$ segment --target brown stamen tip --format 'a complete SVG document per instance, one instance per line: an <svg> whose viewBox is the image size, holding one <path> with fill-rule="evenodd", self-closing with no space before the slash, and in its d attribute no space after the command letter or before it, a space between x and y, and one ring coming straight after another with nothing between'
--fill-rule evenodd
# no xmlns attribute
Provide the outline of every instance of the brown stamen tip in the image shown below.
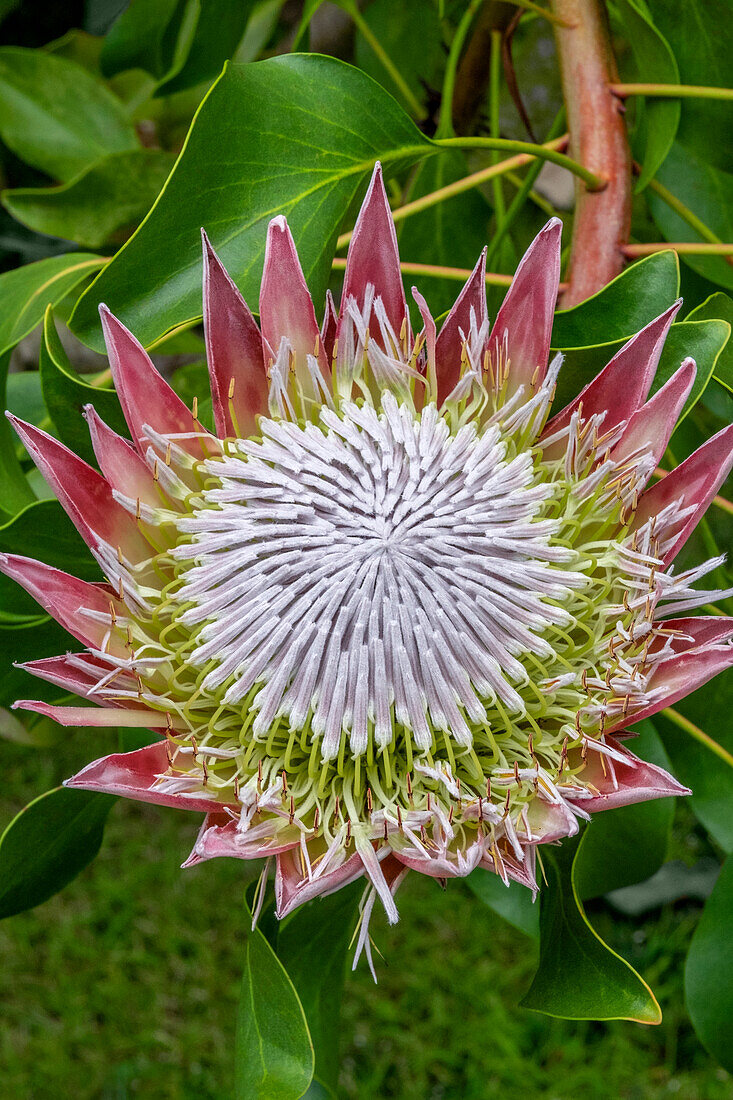
<svg viewBox="0 0 733 1100"><path fill-rule="evenodd" d="M234 395L235 389L235 379L233 376L230 380L228 388L228 399L232 400Z"/></svg>
<svg viewBox="0 0 733 1100"><path fill-rule="evenodd" d="M192 414L194 420L198 420L198 400L197 396L194 396L192 404Z"/></svg>

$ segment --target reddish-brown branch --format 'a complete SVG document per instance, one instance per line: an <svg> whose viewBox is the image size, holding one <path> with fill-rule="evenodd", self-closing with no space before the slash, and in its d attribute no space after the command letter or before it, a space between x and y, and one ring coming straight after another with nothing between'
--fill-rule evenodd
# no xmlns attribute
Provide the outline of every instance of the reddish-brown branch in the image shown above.
<svg viewBox="0 0 733 1100"><path fill-rule="evenodd" d="M618 79L604 0L551 0L552 11L567 25L555 25L555 32L573 157L609 182L603 191L590 193L582 182L576 180L576 202L567 289L561 300L566 309L595 293L620 272L625 261L621 248L628 240L631 215L631 158L621 104L607 86Z"/></svg>

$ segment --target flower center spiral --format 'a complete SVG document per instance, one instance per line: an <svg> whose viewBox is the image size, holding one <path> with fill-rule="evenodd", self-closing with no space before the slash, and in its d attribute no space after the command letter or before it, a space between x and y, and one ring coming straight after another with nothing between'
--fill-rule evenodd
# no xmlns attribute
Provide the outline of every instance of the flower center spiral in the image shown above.
<svg viewBox="0 0 733 1100"><path fill-rule="evenodd" d="M371 739L378 751L394 742L396 724L409 731L417 750L430 750L438 730L447 732L459 747L472 745L472 729L487 722L487 706L502 705L510 714L525 714L525 705L518 689L529 680L523 657L542 661L555 657L547 631L573 622L561 605L585 579L561 567L576 555L552 541L560 523L541 514L555 493L552 483L538 483L531 453L513 454L496 424L479 433L472 422L454 434L432 405L417 416L385 393L380 411L345 401L339 413L324 408L320 425L261 420L259 440L237 440L204 464L209 480L194 511L177 525L187 538L174 552L184 572L177 599L186 606L179 623L198 632L189 660L205 672L201 689L220 695L225 706L239 704L254 690L252 736L265 736L277 720L320 741L322 759L335 759L345 738L353 755L364 754Z"/></svg>

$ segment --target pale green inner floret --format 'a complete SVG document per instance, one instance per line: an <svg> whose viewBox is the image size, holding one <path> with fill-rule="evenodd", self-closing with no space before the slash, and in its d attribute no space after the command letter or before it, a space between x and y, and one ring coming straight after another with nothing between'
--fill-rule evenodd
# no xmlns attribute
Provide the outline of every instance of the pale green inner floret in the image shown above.
<svg viewBox="0 0 733 1100"><path fill-rule="evenodd" d="M588 793L582 774L589 747L612 769L613 749L604 742L604 726L617 723L644 693L654 652L669 642L652 615L665 586L653 524L629 536L638 483L650 472L643 458L612 460L613 433L603 435L602 418L574 419L549 448L536 444L552 397L552 378L529 399L499 401L494 389L465 381L439 414L433 402L418 410L409 391L332 398L302 415L261 419L258 439L225 441L220 452L176 472L169 444L159 483L181 506L151 524L151 537L161 546L154 567L161 588L140 586L148 611L136 615L126 639L143 701L166 715L171 769L159 782L164 789L212 796L259 821L271 818L273 838L297 827L349 845L353 829L366 829L375 839L405 825L426 846L435 822L458 849L501 822L500 835L532 839L533 804Z"/></svg>

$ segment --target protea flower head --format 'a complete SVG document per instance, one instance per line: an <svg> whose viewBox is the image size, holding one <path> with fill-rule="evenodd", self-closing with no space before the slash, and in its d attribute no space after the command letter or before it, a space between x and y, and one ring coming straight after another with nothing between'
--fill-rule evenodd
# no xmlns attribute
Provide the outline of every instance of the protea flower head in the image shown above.
<svg viewBox="0 0 733 1100"><path fill-rule="evenodd" d="M690 359L648 400L665 338L680 302L633 337L571 404L548 420L561 358L547 359L559 278L561 222L553 218L530 245L494 323L487 319L483 254L439 332L422 296L412 290L424 327L414 336L403 290L394 227L377 164L350 246L339 313L329 295L320 329L284 217L269 223L258 325L204 235L204 320L216 434L209 433L161 377L135 337L102 305L101 314L112 371L133 443L114 434L89 406L86 413L101 474L37 428L11 417L21 438L87 543L107 580L91 585L27 558L5 555L1 564L85 649L28 663L27 671L85 699L84 705L15 704L76 726L137 726L156 732L148 748L98 759L67 784L206 814L187 866L215 856L275 859L278 915L364 875L369 879L358 946L368 950L367 921L377 894L394 922L394 892L409 868L444 880L483 867L533 888L536 846L571 835L593 811L685 791L671 776L625 749L626 726L678 700L732 662L730 618L679 616L724 594L693 588L719 561L675 573L673 562L733 464L733 426L722 431L660 482L650 481L695 378Z"/></svg>

